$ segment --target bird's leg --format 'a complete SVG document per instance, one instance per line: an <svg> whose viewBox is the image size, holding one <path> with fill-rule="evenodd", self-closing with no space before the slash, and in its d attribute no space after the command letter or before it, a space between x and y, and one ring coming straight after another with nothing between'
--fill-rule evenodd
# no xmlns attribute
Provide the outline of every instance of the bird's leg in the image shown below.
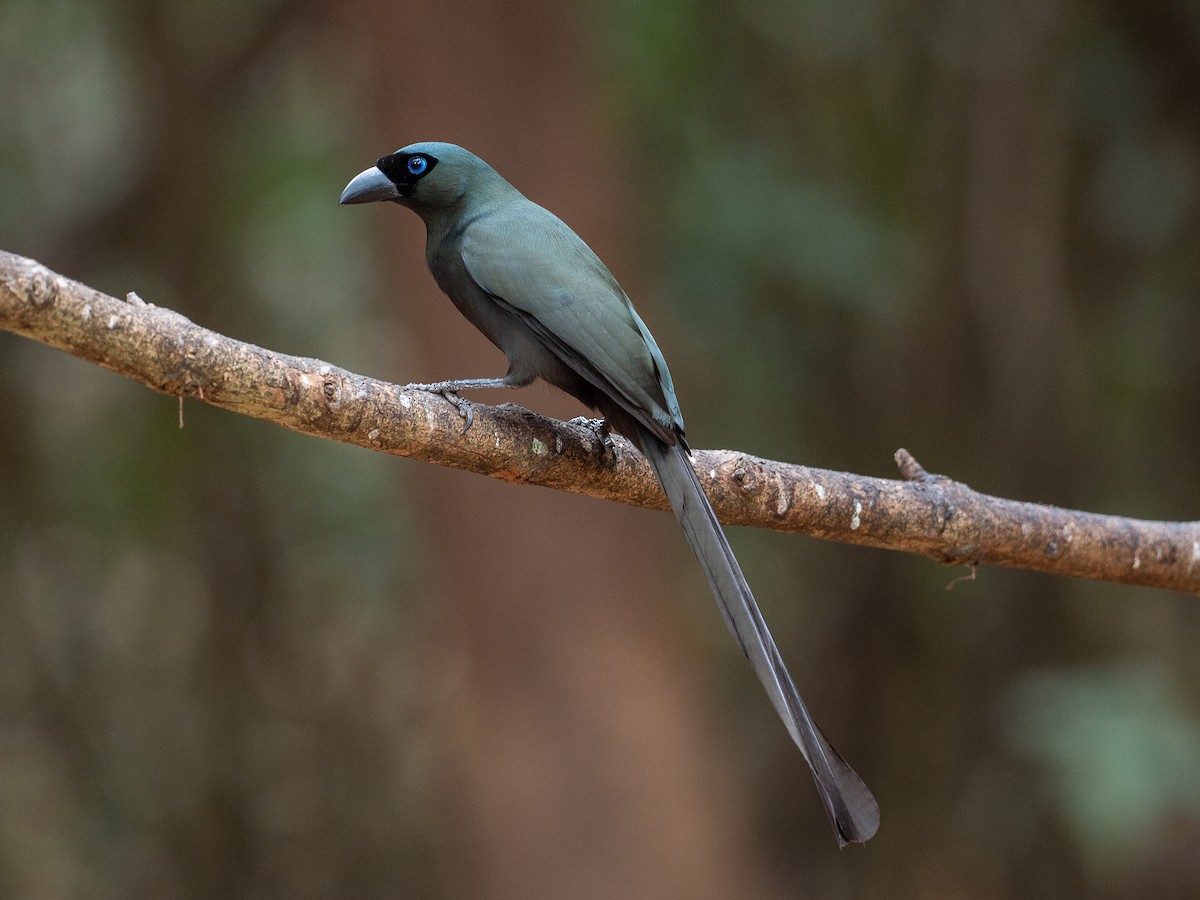
<svg viewBox="0 0 1200 900"><path fill-rule="evenodd" d="M567 423L587 428L601 444L603 449L615 459L617 451L610 427L606 419L602 418L591 418L580 416L572 419Z"/></svg>
<svg viewBox="0 0 1200 900"><path fill-rule="evenodd" d="M512 386L506 378L480 378L476 379L468 379L450 380L427 384L421 383L412 383L404 386L404 390L416 390L439 393L456 393L460 391L487 388L506 388Z"/></svg>
<svg viewBox="0 0 1200 900"><path fill-rule="evenodd" d="M473 409L469 401L459 396L458 391L485 388L506 388L513 385L505 378L479 378L477 379L458 379L426 384L412 383L405 385L404 390L418 390L440 394L458 409L465 422L463 433L470 429L473 422Z"/></svg>

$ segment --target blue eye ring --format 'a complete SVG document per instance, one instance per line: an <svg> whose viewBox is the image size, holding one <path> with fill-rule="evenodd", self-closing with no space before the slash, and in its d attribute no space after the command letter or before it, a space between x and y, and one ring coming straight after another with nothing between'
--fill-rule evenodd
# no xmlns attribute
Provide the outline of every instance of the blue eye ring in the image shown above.
<svg viewBox="0 0 1200 900"><path fill-rule="evenodd" d="M419 176L427 170L428 166L428 162L425 157L418 155L414 155L408 159L406 166L409 173L415 176Z"/></svg>

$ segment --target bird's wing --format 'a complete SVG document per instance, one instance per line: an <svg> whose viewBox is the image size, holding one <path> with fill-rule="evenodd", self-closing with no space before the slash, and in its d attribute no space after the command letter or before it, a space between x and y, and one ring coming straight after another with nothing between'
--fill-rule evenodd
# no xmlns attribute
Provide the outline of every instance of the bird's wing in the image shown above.
<svg viewBox="0 0 1200 900"><path fill-rule="evenodd" d="M461 251L466 270L479 287L515 314L574 371L615 401L653 433L671 445L682 433L683 423L667 365L655 341L619 285L600 260L566 224L539 206L523 203L510 210L484 215L472 221L462 234Z"/></svg>

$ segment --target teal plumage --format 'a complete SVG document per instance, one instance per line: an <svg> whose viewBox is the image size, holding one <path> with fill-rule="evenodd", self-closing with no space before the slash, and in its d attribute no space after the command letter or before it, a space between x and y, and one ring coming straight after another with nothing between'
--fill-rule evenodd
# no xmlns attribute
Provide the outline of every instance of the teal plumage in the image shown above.
<svg viewBox="0 0 1200 900"><path fill-rule="evenodd" d="M434 142L411 145L384 157L353 180L341 195L342 204L390 200L412 209L426 222L426 260L436 281L464 315L505 353L510 367L505 377L449 381L421 387L442 392L461 404L456 392L481 387L518 387L540 377L601 412L609 426L632 440L644 453L659 480L716 597L723 618L760 679L772 703L811 768L822 802L840 843L869 840L879 825L878 805L866 786L824 738L802 701L691 464L680 409L666 361L655 340L614 277L594 253L563 221L525 197L481 159L453 144Z"/></svg>

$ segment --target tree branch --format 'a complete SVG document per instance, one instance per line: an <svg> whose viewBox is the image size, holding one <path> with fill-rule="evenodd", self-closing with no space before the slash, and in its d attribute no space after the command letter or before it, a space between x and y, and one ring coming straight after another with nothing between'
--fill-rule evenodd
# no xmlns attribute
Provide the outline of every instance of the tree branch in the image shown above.
<svg viewBox="0 0 1200 900"><path fill-rule="evenodd" d="M648 466L628 442L618 438L610 454L590 427L551 420L510 404L493 407L475 404L474 425L464 433L458 411L441 397L358 375L321 361L280 354L203 329L176 312L146 304L132 293L122 301L54 273L35 261L0 251L0 327L91 361L164 394L193 398L300 432L483 474L513 483L529 483L649 508L666 509L666 501ZM905 450L895 455L905 481L866 477L766 460L731 451L695 451L695 464L721 521L921 554L946 564L972 567L990 564L1103 581L1150 586L1200 594L1200 522L1158 522L1095 514L990 497L946 477L928 474Z"/></svg>

